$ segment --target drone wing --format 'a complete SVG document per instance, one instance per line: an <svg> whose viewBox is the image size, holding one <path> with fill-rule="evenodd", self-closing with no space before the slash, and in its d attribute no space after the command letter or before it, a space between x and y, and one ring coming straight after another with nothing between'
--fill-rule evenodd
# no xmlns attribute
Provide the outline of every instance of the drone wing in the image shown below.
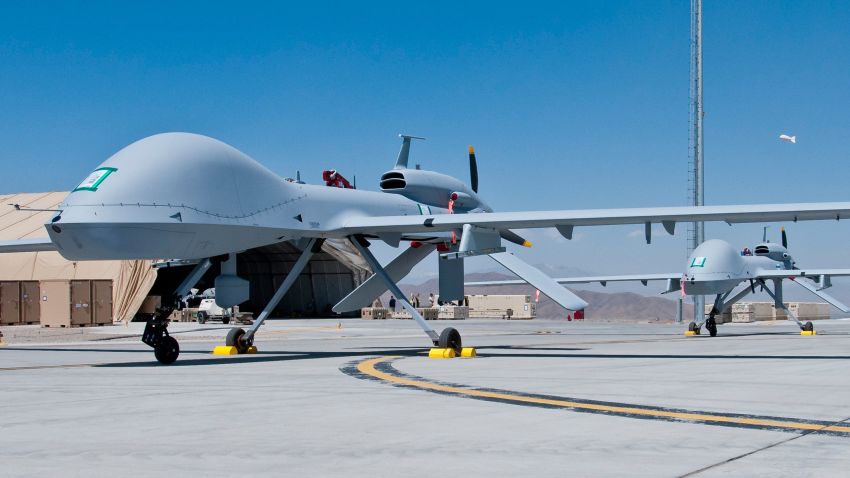
<svg viewBox="0 0 850 478"><path fill-rule="evenodd" d="M0 241L0 253L34 252L49 251L56 251L56 246L52 243L48 237L42 238L23 239L4 241Z"/></svg>
<svg viewBox="0 0 850 478"><path fill-rule="evenodd" d="M741 223L816 220L837 220L850 217L850 202L834 203L818 203L677 207L571 210L503 212L458 214L391 216L359 216L346 218L322 232L331 235L373 234L392 232L411 233L444 232L462 228L465 224L497 230L555 227L566 238L571 239L574 227L588 226L646 224L648 242L650 238L652 224L662 223L667 232L673 234L676 222L721 221L731 224Z"/></svg>

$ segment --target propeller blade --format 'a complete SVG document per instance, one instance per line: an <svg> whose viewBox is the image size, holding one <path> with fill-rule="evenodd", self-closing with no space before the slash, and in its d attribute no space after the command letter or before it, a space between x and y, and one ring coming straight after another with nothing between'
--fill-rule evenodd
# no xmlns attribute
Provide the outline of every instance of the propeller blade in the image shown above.
<svg viewBox="0 0 850 478"><path fill-rule="evenodd" d="M784 227L782 227L781 230L781 242L783 247L787 249L788 245L787 236Z"/></svg>
<svg viewBox="0 0 850 478"><path fill-rule="evenodd" d="M755 284L753 280L751 278L750 283L751 293L754 294L756 293L755 288Z"/></svg>
<svg viewBox="0 0 850 478"><path fill-rule="evenodd" d="M532 247L532 243L514 232L510 230L502 230L498 232L502 238L508 241L521 246L526 247Z"/></svg>
<svg viewBox="0 0 850 478"><path fill-rule="evenodd" d="M470 173L471 188L474 192L478 193L478 171L476 158L473 146L471 144L468 149L469 149L469 153Z"/></svg>

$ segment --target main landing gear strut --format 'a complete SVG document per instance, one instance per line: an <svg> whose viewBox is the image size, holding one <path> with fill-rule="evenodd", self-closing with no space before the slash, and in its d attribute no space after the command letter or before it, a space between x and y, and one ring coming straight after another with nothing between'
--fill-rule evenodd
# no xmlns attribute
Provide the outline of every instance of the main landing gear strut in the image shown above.
<svg viewBox="0 0 850 478"><path fill-rule="evenodd" d="M369 249L370 243L363 237L359 235L349 237L351 242L360 253L373 271L385 284L389 290L397 299L400 303L411 315L416 322L428 336L434 345L441 348L449 348L454 350L456 354L460 355L462 351L462 339L460 334L456 329L449 327L445 329L439 334L428 324L424 318L408 300L405 295L398 286L392 279L388 273L380 264Z"/></svg>
<svg viewBox="0 0 850 478"><path fill-rule="evenodd" d="M783 296L782 279L773 279L774 285L774 289L772 292L769 287L764 287L764 289L774 300L774 304L775 308L782 309L790 319L794 321L801 330L801 332L808 334L814 334L814 329L813 324L810 320L803 324L796 315L789 309L784 304Z"/></svg>
<svg viewBox="0 0 850 478"><path fill-rule="evenodd" d="M247 354L253 345L255 334L272 312L295 282L314 254L320 252L324 239L313 238L309 240L304 248L302 253L272 297L269 302L247 331L240 328L234 328L229 331L226 337L226 345L229 347L234 347L239 354Z"/></svg>
<svg viewBox="0 0 850 478"><path fill-rule="evenodd" d="M174 363L179 355L179 345L176 339L169 335L167 329L170 314L177 308L180 301L200 279L213 263L208 257L197 264L189 275L169 298L155 312L154 316L148 320L142 336L142 342L153 348L156 359L161 363L167 365Z"/></svg>
<svg viewBox="0 0 850 478"><path fill-rule="evenodd" d="M314 239L309 240L304 248L302 253L267 305L254 322L251 328L246 331L241 328L234 328L229 331L226 338L226 346L234 347L239 354L247 353L253 345L255 334L290 288L307 265L314 254L320 252L324 239ZM354 236L349 238L354 246L362 255L377 276L383 280L389 289L398 299L428 335L435 346L454 349L458 355L462 350L462 340L459 332L453 328L447 328L439 334L430 327L422 316L407 300L404 295L386 271L368 249L369 243L363 238L359 236Z"/></svg>

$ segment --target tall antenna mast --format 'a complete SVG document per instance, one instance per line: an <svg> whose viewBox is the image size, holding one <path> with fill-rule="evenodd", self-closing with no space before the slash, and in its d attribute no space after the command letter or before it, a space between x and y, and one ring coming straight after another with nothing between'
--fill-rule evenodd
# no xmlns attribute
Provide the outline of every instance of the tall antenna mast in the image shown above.
<svg viewBox="0 0 850 478"><path fill-rule="evenodd" d="M696 207L704 205L703 123L704 116L703 107L702 41L702 0L691 0L690 49L691 58L690 69L690 101L689 138L689 177L688 184L689 202ZM689 225L688 232L688 256L700 244L704 241L704 222L694 222ZM705 315L704 308L705 300L704 296L694 296L694 317L697 322Z"/></svg>

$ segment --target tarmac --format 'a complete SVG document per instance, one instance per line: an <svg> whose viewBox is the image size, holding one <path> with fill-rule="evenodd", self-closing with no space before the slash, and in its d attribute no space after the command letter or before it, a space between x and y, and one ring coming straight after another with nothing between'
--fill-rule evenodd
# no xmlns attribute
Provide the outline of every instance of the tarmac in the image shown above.
<svg viewBox="0 0 850 478"><path fill-rule="evenodd" d="M159 366L150 349L137 341L143 324L62 331L25 327L3 327L7 345L0 348L0 476L288 476L560 476L845 476L850 468L850 320L817 321L817 336L802 336L792 323L723 324L717 337L683 337L684 325L584 322L477 320L431 322L435 328L456 327L463 335L464 345L477 347L478 358L428 359L428 340L411 320L270 320L257 336L258 354L226 357L209 354L231 327L220 324L172 324L170 331L180 341L182 352L174 366Z"/></svg>

